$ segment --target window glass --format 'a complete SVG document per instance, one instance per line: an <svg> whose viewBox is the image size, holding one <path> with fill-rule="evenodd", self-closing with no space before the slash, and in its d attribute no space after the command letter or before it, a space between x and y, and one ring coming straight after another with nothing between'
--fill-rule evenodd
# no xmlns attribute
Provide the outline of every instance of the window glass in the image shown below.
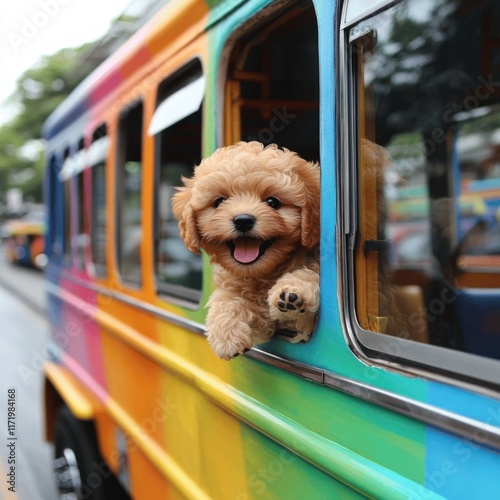
<svg viewBox="0 0 500 500"><path fill-rule="evenodd" d="M368 331L500 359L500 177L500 5L494 0L475 2L452 0L406 0L347 30L355 107L354 120L357 132L357 235L351 260L356 289L355 312L359 326Z"/></svg>
<svg viewBox="0 0 500 500"><path fill-rule="evenodd" d="M270 18L266 23L240 39L232 51L229 64L226 85L226 144L231 144L240 140L249 141L255 140L267 144L274 143L294 151L307 160L319 162L319 77L317 23L313 5L309 2L300 2Z"/></svg>
<svg viewBox="0 0 500 500"><path fill-rule="evenodd" d="M141 191L142 177L142 150L143 108L142 103L137 103L125 108L120 118L117 157L117 256L120 273L124 281L134 284L141 284L141 260L140 253L142 237Z"/></svg>
<svg viewBox="0 0 500 500"><path fill-rule="evenodd" d="M75 178L77 202L77 232L73 239L73 245L76 251L79 268L83 268L86 239L87 239L84 231L84 179L83 172L80 172Z"/></svg>
<svg viewBox="0 0 500 500"><path fill-rule="evenodd" d="M50 161L47 163L48 187L45 200L48 206L48 216L46 221L47 229L45 253L49 259L54 255L58 255L56 242L57 240L57 216L58 212L56 202L57 204L57 161L55 157L51 157Z"/></svg>
<svg viewBox="0 0 500 500"><path fill-rule="evenodd" d="M106 205L106 170L105 165L107 150L107 132L106 125L102 125L96 129L92 137L92 143L89 149L89 165L91 168L91 252L95 276L104 277L107 275L106 258L107 234ZM100 148L103 143L106 147Z"/></svg>
<svg viewBox="0 0 500 500"><path fill-rule="evenodd" d="M84 263L85 246L86 244L87 238L84 227L84 213L85 209L84 204L84 175L82 170L75 176L77 209L76 220L77 227L76 228L76 233L73 239L73 246L75 249L77 257L77 262L80 269L83 269ZM84 149L84 141L83 138L79 141L78 148L78 152L83 158L86 153ZM85 164L85 160L81 163Z"/></svg>
<svg viewBox="0 0 500 500"><path fill-rule="evenodd" d="M67 179L63 180L64 202L64 231L63 250L64 258L65 262L70 262L71 258L71 180ZM71 155L67 149L64 155L63 167L69 159Z"/></svg>
<svg viewBox="0 0 500 500"><path fill-rule="evenodd" d="M92 205L91 209L92 219L92 231L91 236L92 258L94 267L94 271L97 276L103 277L107 275L106 266L106 252L107 232L106 209L106 171L104 162L100 162L92 168Z"/></svg>
<svg viewBox="0 0 500 500"><path fill-rule="evenodd" d="M201 257L189 251L180 237L178 222L172 213L171 200L177 186L182 186L181 177L192 177L193 167L201 162L202 120L201 99L197 99L197 105L193 105L191 93L184 91L201 82L202 69L200 63L197 61L188 68L162 84L159 89L157 111L165 110L167 104L175 101L176 112L180 120L173 122L161 120L167 127L156 126L154 130L161 129L155 136L156 160L156 176L157 180L155 196L156 206L155 241L155 268L158 291L197 302L201 295L202 278L202 264ZM160 123L161 114L155 115L152 123ZM188 114L182 112L182 108L186 109Z"/></svg>
<svg viewBox="0 0 500 500"><path fill-rule="evenodd" d="M61 257L62 253L62 241L64 222L62 207L62 193L63 195L62 185L59 181L58 172L59 171L57 158L53 156L48 164L48 191L45 198L48 205L47 236L47 240L45 244L45 252L48 258Z"/></svg>

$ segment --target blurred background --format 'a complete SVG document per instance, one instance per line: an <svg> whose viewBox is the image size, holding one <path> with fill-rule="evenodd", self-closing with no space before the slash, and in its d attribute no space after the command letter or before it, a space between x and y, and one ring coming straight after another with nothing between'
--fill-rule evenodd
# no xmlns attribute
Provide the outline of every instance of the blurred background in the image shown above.
<svg viewBox="0 0 500 500"><path fill-rule="evenodd" d="M2 77L0 81L0 217L5 218L18 216L30 210L33 204L42 203L42 183L44 160L44 146L41 136L41 127L47 117L79 83L88 74L113 52L165 4L165 0L111 0L107 2L96 0L26 0L11 3L0 19Z"/></svg>

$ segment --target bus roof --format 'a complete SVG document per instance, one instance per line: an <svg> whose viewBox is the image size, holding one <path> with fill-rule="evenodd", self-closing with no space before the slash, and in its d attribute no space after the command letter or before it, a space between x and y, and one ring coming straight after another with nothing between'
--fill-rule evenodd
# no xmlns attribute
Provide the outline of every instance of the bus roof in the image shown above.
<svg viewBox="0 0 500 500"><path fill-rule="evenodd" d="M175 37L179 32L179 22L184 19L191 25L202 18L207 12L205 0L166 0L166 4L154 18L149 21L142 27L113 54L109 57L78 85L74 90L56 109L48 118L44 124L42 131L42 137L49 142L66 128L83 116L94 106L120 86L131 75L141 66L150 60L164 48L164 41L167 29L171 28Z"/></svg>

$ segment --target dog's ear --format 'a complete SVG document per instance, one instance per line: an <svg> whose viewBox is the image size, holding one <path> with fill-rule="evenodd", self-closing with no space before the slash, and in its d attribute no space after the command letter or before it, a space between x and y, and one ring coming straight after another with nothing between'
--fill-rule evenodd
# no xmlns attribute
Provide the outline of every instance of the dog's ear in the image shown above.
<svg viewBox="0 0 500 500"><path fill-rule="evenodd" d="M302 203L301 226L301 242L302 246L311 251L319 245L320 233L320 170L318 164L310 162L302 161L294 171L299 177L304 186Z"/></svg>
<svg viewBox="0 0 500 500"><path fill-rule="evenodd" d="M200 253L200 242L201 238L197 227L195 215L191 205L192 187L192 179L183 178L183 180L185 187L177 188L178 192L172 197L172 206L173 212L179 223L180 235L188 249L195 253Z"/></svg>

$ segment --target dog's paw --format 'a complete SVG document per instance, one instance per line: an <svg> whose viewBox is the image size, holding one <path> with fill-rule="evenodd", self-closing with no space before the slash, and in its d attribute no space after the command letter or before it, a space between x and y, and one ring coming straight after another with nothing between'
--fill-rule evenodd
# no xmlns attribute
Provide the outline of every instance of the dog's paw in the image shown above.
<svg viewBox="0 0 500 500"><path fill-rule="evenodd" d="M278 320L282 320L297 319L304 315L314 313L317 309L317 298L311 294L305 294L298 291L296 287L291 288L283 287L271 290L268 299L270 308L271 318Z"/></svg>
<svg viewBox="0 0 500 500"><path fill-rule="evenodd" d="M234 342L225 343L221 342L216 342L211 344L211 347L214 353L220 358L225 360L229 360L247 352L251 349L251 344L243 343L240 345Z"/></svg>
<svg viewBox="0 0 500 500"><path fill-rule="evenodd" d="M306 312L306 308L304 304L304 300L300 296L292 292L284 291L279 295L279 299L276 304L278 308L282 313L293 312L298 312L302 314Z"/></svg>
<svg viewBox="0 0 500 500"><path fill-rule="evenodd" d="M222 335L220 329L215 330L215 334L209 331L208 334L207 339L214 353L220 358L226 360L230 360L233 358L250 350L253 344L250 330L246 331L236 328L230 332L233 334Z"/></svg>
<svg viewBox="0 0 500 500"><path fill-rule="evenodd" d="M300 287L283 283L277 283L270 291L268 295L268 300L270 317L277 323L279 337L279 330L288 330L293 332L293 336L289 334L281 338L292 343L307 342L309 339L315 327L318 308L318 287L305 285Z"/></svg>

